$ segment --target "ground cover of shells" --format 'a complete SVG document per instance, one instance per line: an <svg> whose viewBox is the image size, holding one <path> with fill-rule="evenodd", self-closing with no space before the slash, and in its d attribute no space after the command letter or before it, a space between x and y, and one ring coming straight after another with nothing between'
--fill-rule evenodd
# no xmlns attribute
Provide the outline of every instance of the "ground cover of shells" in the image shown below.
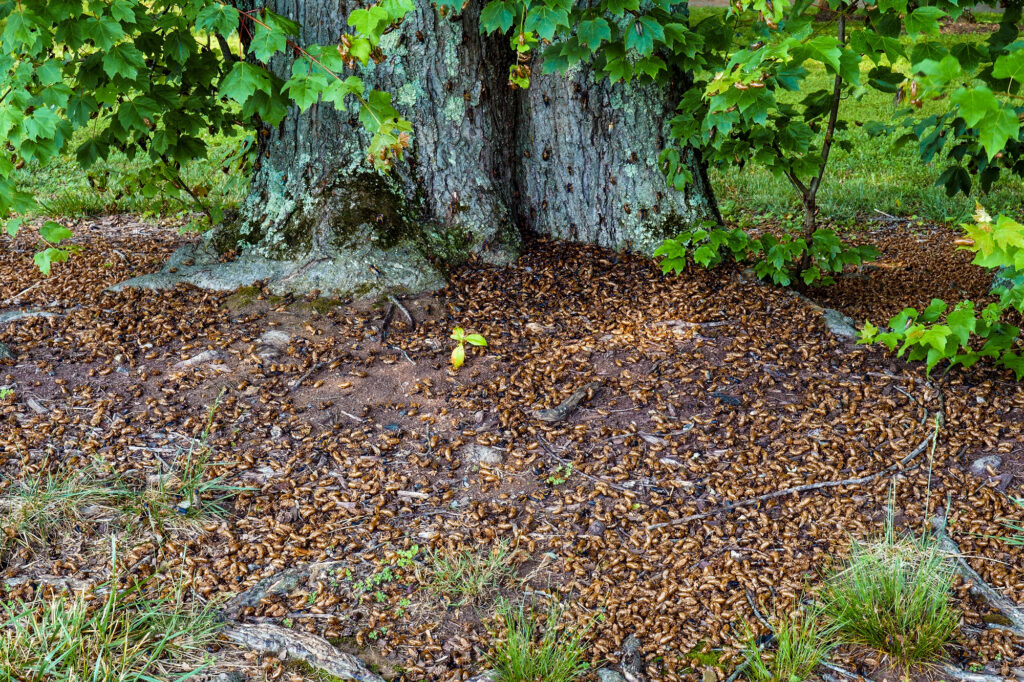
<svg viewBox="0 0 1024 682"><path fill-rule="evenodd" d="M0 561L2 599L10 603L103 584L111 578L112 545L118 580L185 581L191 599L219 604L232 624L270 624L323 637L390 679L464 680L485 670L498 598L560 601L566 623L587 627L587 654L597 668L618 669L631 634L639 643L637 674L651 680L725 680L742 659L737 648L744 628L766 632L758 614L786 613L808 594L854 539L878 536L891 501L898 528L920 529L938 513L972 569L1013 603L1024 603L1024 551L993 538L1024 517L1012 500L1024 482L1023 389L1006 372L980 366L926 379L923 369L835 336L823 323L819 308L787 291L754 283L734 268L664 277L650 259L548 241L532 241L517 264L503 269L470 262L436 295L374 305L274 297L256 287L235 292L104 290L130 276L154 270L183 239L173 228L117 216L83 222L74 229L83 251L44 279L32 266L33 239L25 235L0 250L0 316L0 341L11 350L0 371L0 493L8 502L28 486L81 474L136 490L168 490L173 507L155 523L145 509L114 514L102 503L75 510L73 524L23 538L8 527ZM984 300L988 283L944 230L896 226L868 234L884 253L879 264L847 274L812 297L857 319L883 322L906 305L925 306L931 298ZM1023 641L998 626L1002 618L961 579L956 594L965 618L948 660L958 668L1005 676L1024 661ZM505 579L478 597L462 600L436 590L433 558L499 555ZM223 639L210 649L229 668L252 679L301 679L311 672L277 656L249 651ZM832 659L846 670L878 679L884 666L871 652L839 650ZM470 347L461 370L449 369L455 326L486 337L487 348ZM787 488L852 478L869 481L771 496Z"/></svg>

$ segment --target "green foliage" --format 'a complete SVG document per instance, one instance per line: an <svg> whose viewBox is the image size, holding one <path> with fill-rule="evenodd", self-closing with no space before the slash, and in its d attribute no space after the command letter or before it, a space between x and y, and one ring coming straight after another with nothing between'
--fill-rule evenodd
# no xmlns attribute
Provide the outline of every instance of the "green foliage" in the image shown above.
<svg viewBox="0 0 1024 682"><path fill-rule="evenodd" d="M410 145L410 126L391 105L389 93L368 92L357 76L340 77L340 71L383 59L379 46L380 38L414 8L411 0L390 0L353 12L348 22L353 29L337 46L298 45L299 25L266 9L243 11L215 0L89 2L28 0L0 3L0 135L11 154L0 159L0 217L11 235L20 228L19 216L35 211L34 195L17 187L12 174L26 163L46 164L76 146L77 161L87 169L119 151L130 161L142 156L147 162L137 175L144 194L162 194L194 201L213 223L221 219L219 208L204 201L205 190L184 181L181 170L188 162L208 156L206 137L218 133L231 137L251 121L274 126L283 120L290 102L304 110L320 99L344 110L350 98L359 105L359 119L372 135L367 158L376 168L388 167ZM71 231L49 223L40 234L43 244L34 261L47 274L52 264L66 260L73 250L66 243ZM285 80L266 69L268 60L284 53L294 56L291 76ZM241 29L249 38L245 55L232 54L229 46ZM238 158L241 170L248 155Z"/></svg>
<svg viewBox="0 0 1024 682"><path fill-rule="evenodd" d="M566 464L560 465L555 469L554 473L548 476L544 481L549 485L554 486L558 486L566 483L572 473L573 469L572 463L568 463Z"/></svg>
<svg viewBox="0 0 1024 682"><path fill-rule="evenodd" d="M450 361L454 370L458 370L464 363L466 355L466 344L474 346L483 347L487 347L487 342L483 336L475 333L467 334L463 328L459 327L455 327L449 337L457 342L451 354Z"/></svg>
<svg viewBox="0 0 1024 682"><path fill-rule="evenodd" d="M568 682L582 677L589 669L584 650L585 631L564 626L561 622L564 609L559 605L549 606L538 633L538 614L522 603L515 605L503 600L498 604L498 612L504 624L504 637L494 643L494 653L489 658L490 665L499 682Z"/></svg>
<svg viewBox="0 0 1024 682"><path fill-rule="evenodd" d="M833 282L828 273L840 273L845 265L855 265L877 257L877 250L869 245L854 246L843 243L831 229L819 228L813 233L810 243L801 238L794 238L787 234L779 238L768 232L757 238L752 238L740 227L727 230L706 222L698 228L684 231L672 239L667 239L653 254L662 257L660 262L663 272L680 273L685 269L688 255L696 264L709 268L718 265L729 255L737 262L751 262L757 276L785 286L798 276L807 284L818 283L827 284Z"/></svg>
<svg viewBox="0 0 1024 682"><path fill-rule="evenodd" d="M767 653L759 646L752 632L748 635L744 648L745 656L749 663L749 678L758 682L801 682L809 677L821 661L826 659L834 647L832 629L823 627L817 607L810 610L799 610L777 618L771 623L773 634L773 650Z"/></svg>
<svg viewBox="0 0 1024 682"><path fill-rule="evenodd" d="M928 373L943 361L951 368L956 366L971 367L983 358L991 359L998 366L1012 370L1019 381L1024 375L1024 359L1017 344L1020 328L1003 320L1011 311L1024 312L1024 288L1011 276L1010 284L993 290L1000 298L978 311L971 300L959 302L951 310L945 301L935 298L922 312L908 307L890 320L887 329L881 329L867 321L861 331L859 342L881 344L911 361L925 361ZM1024 226L1004 215L993 220L980 206L973 224L962 225L967 236L960 247L975 252L974 264L993 270L1005 268L1014 276L1024 264Z"/></svg>
<svg viewBox="0 0 1024 682"><path fill-rule="evenodd" d="M949 557L929 538L898 538L889 521L884 539L867 544L854 541L844 566L829 576L822 595L824 613L841 638L850 643L867 646L888 654L896 664L907 666L918 663L931 663L942 657L945 648L957 630L961 616L953 604L952 584L955 570Z"/></svg>

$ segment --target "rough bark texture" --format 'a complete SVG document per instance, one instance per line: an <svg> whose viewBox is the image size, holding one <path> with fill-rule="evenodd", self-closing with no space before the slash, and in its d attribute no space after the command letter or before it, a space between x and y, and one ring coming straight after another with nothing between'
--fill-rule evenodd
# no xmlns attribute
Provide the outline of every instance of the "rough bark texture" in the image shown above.
<svg viewBox="0 0 1024 682"><path fill-rule="evenodd" d="M612 84L605 80L595 80L587 68L575 68L569 73L535 77L519 101L521 122L517 141L520 152L516 178L522 201L517 203L519 224L552 237L650 253L665 238L677 234L680 225L719 217L707 176L693 149L688 152L695 182L686 193L669 190L657 163L682 87Z"/></svg>
<svg viewBox="0 0 1024 682"><path fill-rule="evenodd" d="M339 112L329 105L315 106L302 115L294 109L278 128L261 130L259 160L250 191L235 220L216 229L201 245L179 252L163 271L128 283L162 288L184 280L213 289L231 289L265 279L272 291L311 292L342 296L436 289L443 285L445 267L475 253L493 263L508 263L517 256L522 230L617 248L631 248L646 252L685 223L718 216L711 192L697 158L690 159L697 182L686 194L670 191L656 165L665 125L678 94L659 87L596 83L583 68L564 76L538 76L528 91L511 90L506 81L512 57L506 36L485 37L479 31L480 0L472 0L462 14L443 18L425 1L382 45L388 60L360 72L368 84L392 93L394 105L414 124L414 145L408 161L387 177L370 170L364 162L368 138L353 112ZM273 0L268 7L303 25L302 43L337 44L355 0ZM270 67L281 76L289 74L291 57L278 56ZM225 251L241 255L223 263Z"/></svg>

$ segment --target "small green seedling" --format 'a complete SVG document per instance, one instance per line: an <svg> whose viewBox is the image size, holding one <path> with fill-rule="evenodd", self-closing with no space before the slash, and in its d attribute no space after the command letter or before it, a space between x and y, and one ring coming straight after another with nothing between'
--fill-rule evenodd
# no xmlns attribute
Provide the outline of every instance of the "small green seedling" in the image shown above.
<svg viewBox="0 0 1024 682"><path fill-rule="evenodd" d="M0 402L4 402L10 399L14 396L14 389L4 387L6 388L0 388Z"/></svg>
<svg viewBox="0 0 1024 682"><path fill-rule="evenodd" d="M547 478L546 481L549 485L557 486L565 483L571 475L573 468L571 463L567 464L561 465L556 469L554 473Z"/></svg>
<svg viewBox="0 0 1024 682"><path fill-rule="evenodd" d="M454 328L450 338L458 342L451 354L451 363L454 369L459 369L463 364L465 360L465 344L469 344L475 346L485 347L488 345L486 340L481 334L467 334L464 329L460 327Z"/></svg>

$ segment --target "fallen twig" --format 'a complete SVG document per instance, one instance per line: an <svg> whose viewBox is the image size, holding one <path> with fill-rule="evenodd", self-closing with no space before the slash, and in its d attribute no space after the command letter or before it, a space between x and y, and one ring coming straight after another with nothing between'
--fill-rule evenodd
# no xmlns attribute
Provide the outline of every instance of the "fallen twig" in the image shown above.
<svg viewBox="0 0 1024 682"><path fill-rule="evenodd" d="M414 319L410 313L394 295L388 295L389 301L403 313L409 324L411 332L416 330L416 324Z"/></svg>
<svg viewBox="0 0 1024 682"><path fill-rule="evenodd" d="M287 392L288 393L293 391L306 380L309 376L322 367L326 365L329 361L320 361L311 366L300 378L291 385Z"/></svg>
<svg viewBox="0 0 1024 682"><path fill-rule="evenodd" d="M801 485L750 498L716 508L712 510L648 526L648 531L664 527L681 524L727 512L735 509L750 506L771 499L816 490L837 487L868 484L893 471L902 469L909 462L927 449L930 442L937 438L939 425L937 424L933 432L927 437L907 455L896 463L882 470L868 476L847 479L835 481L827 481Z"/></svg>
<svg viewBox="0 0 1024 682"><path fill-rule="evenodd" d="M633 492L627 488L607 479L584 472L574 467L573 462L563 459L556 454L551 446L542 436L538 436L538 441L549 456L559 464L565 467L571 468L572 472L592 481L596 483L600 483L624 492Z"/></svg>
<svg viewBox="0 0 1024 682"><path fill-rule="evenodd" d="M940 549L949 554L956 564L957 571L967 583L971 594L985 601L993 608L999 611L1007 620L1007 624L991 623L989 627L996 627L1009 630L1019 636L1024 636L1024 611L999 591L989 586L973 568L967 563L958 545L946 532L946 519L944 514L933 517L931 523L933 532Z"/></svg>
<svg viewBox="0 0 1024 682"><path fill-rule="evenodd" d="M601 381L594 381L586 384L577 390L571 395L560 403L557 407L550 409L542 409L533 411L533 416L541 421L552 422L557 422L565 420L569 415L587 395L590 390L595 390L601 385Z"/></svg>

